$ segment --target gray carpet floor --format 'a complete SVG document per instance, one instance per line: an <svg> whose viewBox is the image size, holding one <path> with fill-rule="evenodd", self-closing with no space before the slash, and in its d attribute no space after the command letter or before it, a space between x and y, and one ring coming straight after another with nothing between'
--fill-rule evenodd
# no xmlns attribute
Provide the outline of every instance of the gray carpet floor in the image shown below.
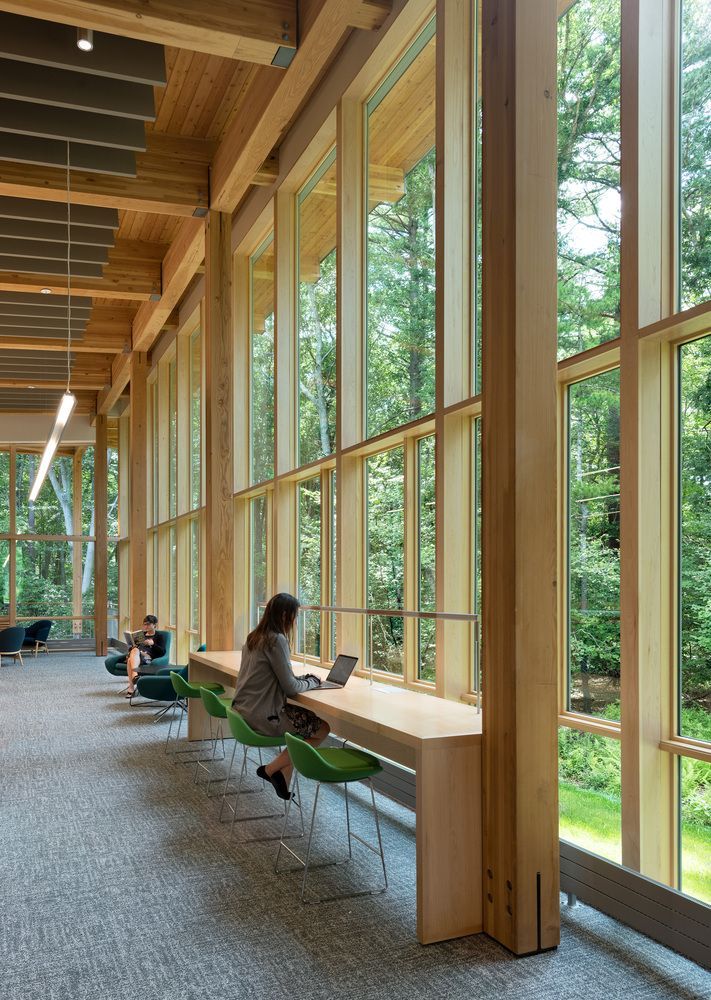
<svg viewBox="0 0 711 1000"><path fill-rule="evenodd" d="M556 952L519 960L483 935L422 948L415 939L414 815L380 796L390 889L383 895L302 908L298 900L298 875L273 875L274 843L240 843L217 818L218 808L192 780L192 768L176 766L162 753L167 724L154 722L151 707L130 707L119 695L120 685L93 656L53 656L27 660L24 669L5 660L0 671L0 1000L201 1000L205 998L338 1000L452 1000L501 997L641 1000L645 998L711 998L711 976L697 966L584 905L562 909L562 944ZM333 850L342 819L342 798L333 791L325 797L318 852ZM334 870L338 878L377 879L377 858L356 847L354 865ZM356 804L355 829L367 836L370 831L368 812ZM276 803L271 791L250 796L250 810ZM270 831L268 821L250 826L251 834ZM329 887L333 874L321 873L320 888Z"/></svg>

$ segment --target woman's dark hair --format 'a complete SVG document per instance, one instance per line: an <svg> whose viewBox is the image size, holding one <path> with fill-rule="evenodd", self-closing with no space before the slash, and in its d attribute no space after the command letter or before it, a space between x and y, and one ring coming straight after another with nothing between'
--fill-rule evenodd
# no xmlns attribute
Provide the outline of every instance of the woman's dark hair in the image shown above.
<svg viewBox="0 0 711 1000"><path fill-rule="evenodd" d="M278 593L269 600L259 623L253 631L248 634L246 641L247 650L270 648L274 643L278 634L284 634L290 642L300 605L298 600L292 595L285 593Z"/></svg>
<svg viewBox="0 0 711 1000"><path fill-rule="evenodd" d="M144 618L144 624L147 623L154 625L157 625L158 621L157 616L150 614L146 614Z"/></svg>

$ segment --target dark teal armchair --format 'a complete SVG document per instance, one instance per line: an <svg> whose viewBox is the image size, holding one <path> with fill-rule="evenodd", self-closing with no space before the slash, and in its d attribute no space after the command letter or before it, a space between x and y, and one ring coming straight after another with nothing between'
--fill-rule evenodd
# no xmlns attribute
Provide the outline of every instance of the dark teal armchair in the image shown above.
<svg viewBox="0 0 711 1000"><path fill-rule="evenodd" d="M126 654L113 649L105 659L105 666L108 672L114 676L119 676L126 677L127 673ZM163 668L168 668L170 664L170 652L172 640L172 634L166 630L156 630L156 634L161 638L166 652L164 656L157 658L152 661L152 668L157 668L159 672Z"/></svg>

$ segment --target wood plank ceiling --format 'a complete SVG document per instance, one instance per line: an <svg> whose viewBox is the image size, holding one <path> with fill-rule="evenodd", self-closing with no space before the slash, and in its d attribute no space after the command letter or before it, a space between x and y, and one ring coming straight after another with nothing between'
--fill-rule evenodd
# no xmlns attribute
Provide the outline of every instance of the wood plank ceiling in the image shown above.
<svg viewBox="0 0 711 1000"><path fill-rule="evenodd" d="M141 0L0 0L0 411L53 411L66 384L66 338L68 325L66 155L71 165L71 280L72 384L83 412L110 412L130 375L131 350L147 351L171 320L172 312L205 254L201 221L210 206L231 212L252 183L272 184L278 167L278 143L352 29L376 29L387 17L391 0L244 0L238 5L186 2L149 10ZM212 197L209 175L218 155L222 183L218 201ZM77 43L77 29L93 29L93 51L80 51ZM296 38L300 12L302 38Z"/></svg>

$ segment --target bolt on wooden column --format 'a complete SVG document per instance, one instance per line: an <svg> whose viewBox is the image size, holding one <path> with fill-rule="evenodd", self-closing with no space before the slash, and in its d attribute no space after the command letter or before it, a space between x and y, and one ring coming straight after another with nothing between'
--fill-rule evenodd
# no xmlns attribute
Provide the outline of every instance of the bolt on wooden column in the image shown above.
<svg viewBox="0 0 711 1000"><path fill-rule="evenodd" d="M482 22L484 118L483 128L483 636L485 655L483 703L484 857L484 930L518 955L556 946L559 941L559 871L557 782L556 565L556 0L484 0Z"/></svg>
<svg viewBox="0 0 711 1000"><path fill-rule="evenodd" d="M130 401L130 423L129 532L130 626L133 630L139 626L148 610L147 605L147 448L148 432L147 409L147 377L149 368L147 354L135 351L131 364Z"/></svg>
<svg viewBox="0 0 711 1000"><path fill-rule="evenodd" d="M208 648L214 650L234 648L234 518L233 514L234 468L233 448L234 428L234 401L233 378L234 355L233 316L233 265L231 245L231 217L227 214L211 211L207 216L206 235L204 328L205 352L205 473L206 495L205 523L206 563L206 611L205 634Z"/></svg>

